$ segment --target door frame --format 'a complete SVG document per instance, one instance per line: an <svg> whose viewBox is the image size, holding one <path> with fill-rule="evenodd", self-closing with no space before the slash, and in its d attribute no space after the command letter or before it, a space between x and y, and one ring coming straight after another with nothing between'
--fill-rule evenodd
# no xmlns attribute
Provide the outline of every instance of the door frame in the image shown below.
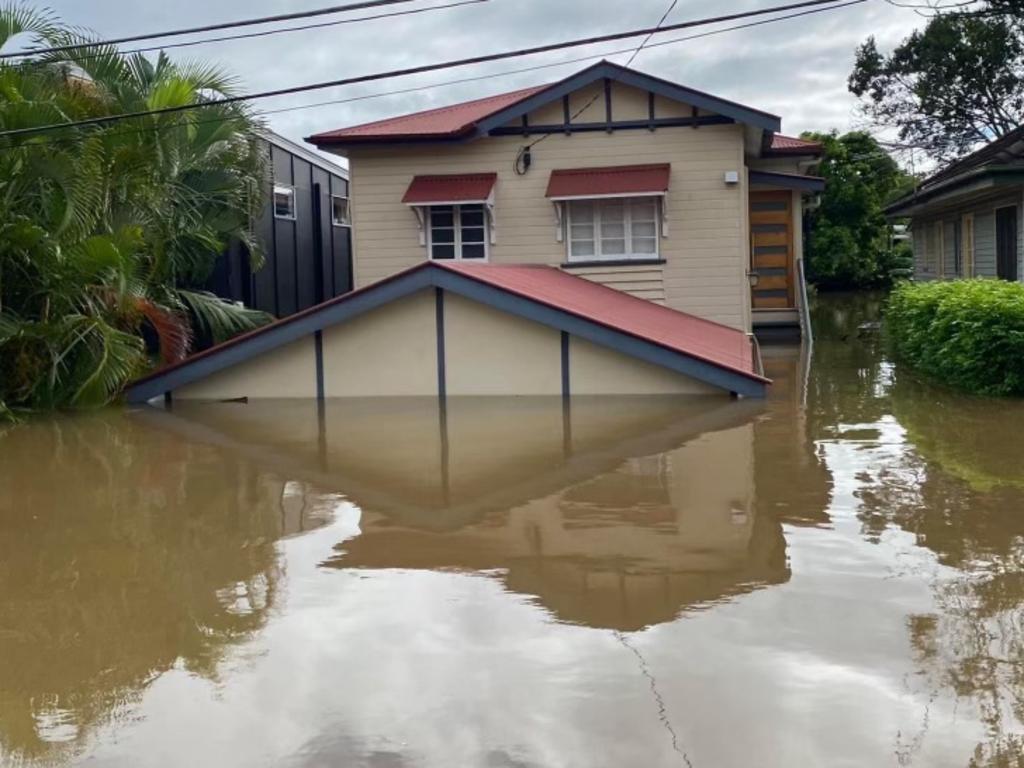
<svg viewBox="0 0 1024 768"><path fill-rule="evenodd" d="M756 212L752 208L757 197L764 199L785 199L786 203L785 229L787 244L786 262L787 294L786 301L788 306L775 308L757 307L754 302L757 288L750 288L750 303L753 311L791 311L797 307L795 286L796 276L796 233L794 219L796 208L793 191L786 189L749 189L747 196L747 209L749 233L749 269L754 272L758 272L757 259L753 218Z"/></svg>
<svg viewBox="0 0 1024 768"><path fill-rule="evenodd" d="M1020 271L1019 267L1020 257L1020 217L1019 206L1015 203L995 207L993 213L995 231L994 235L996 262L996 274L997 278L1015 282L1020 281ZM1000 270L999 210L1013 210L1015 228L1014 232L1015 258L1013 262L1013 277L1004 277L999 274Z"/></svg>

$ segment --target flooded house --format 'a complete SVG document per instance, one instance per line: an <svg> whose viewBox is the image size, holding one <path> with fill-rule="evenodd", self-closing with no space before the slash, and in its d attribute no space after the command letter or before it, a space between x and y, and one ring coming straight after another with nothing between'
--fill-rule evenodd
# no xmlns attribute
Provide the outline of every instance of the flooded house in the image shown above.
<svg viewBox="0 0 1024 768"><path fill-rule="evenodd" d="M806 329L801 225L804 200L823 189L823 180L808 174L820 153L820 145L781 135L780 117L605 61L551 84L324 133L308 138L318 149L347 157L350 171L354 290L145 378L128 389L129 400L360 397L365 396L726 394L762 398L767 385L753 333Z"/></svg>
<svg viewBox="0 0 1024 768"><path fill-rule="evenodd" d="M886 212L891 218L908 218L911 224L915 279L936 280L982 277L992 277L1016 282L1024 279L1024 259L1021 206L1024 202L1024 127L1015 129L978 150L944 167L921 182L915 190L887 207Z"/></svg>

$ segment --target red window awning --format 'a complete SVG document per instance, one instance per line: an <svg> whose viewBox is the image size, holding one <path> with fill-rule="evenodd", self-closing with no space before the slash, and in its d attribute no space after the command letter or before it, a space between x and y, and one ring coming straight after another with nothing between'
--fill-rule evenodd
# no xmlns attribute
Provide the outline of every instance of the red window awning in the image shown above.
<svg viewBox="0 0 1024 768"><path fill-rule="evenodd" d="M406 205L436 205L490 202L497 175L493 172L489 173L414 176L402 200Z"/></svg>
<svg viewBox="0 0 1024 768"><path fill-rule="evenodd" d="M670 164L640 165L556 170L551 173L546 195L551 200L565 200L601 197L620 197L665 195L669 189Z"/></svg>

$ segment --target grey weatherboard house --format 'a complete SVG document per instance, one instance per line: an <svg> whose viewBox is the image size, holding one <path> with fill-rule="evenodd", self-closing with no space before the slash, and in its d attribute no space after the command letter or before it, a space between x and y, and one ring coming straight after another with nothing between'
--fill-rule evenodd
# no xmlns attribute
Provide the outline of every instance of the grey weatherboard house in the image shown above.
<svg viewBox="0 0 1024 768"><path fill-rule="evenodd" d="M888 206L885 213L892 218L909 218L914 256L914 277L919 280L927 280L989 277L1018 282L1024 277L1024 239L1021 228L1024 223L1024 126L1010 132L971 154L951 164L924 180L916 190Z"/></svg>

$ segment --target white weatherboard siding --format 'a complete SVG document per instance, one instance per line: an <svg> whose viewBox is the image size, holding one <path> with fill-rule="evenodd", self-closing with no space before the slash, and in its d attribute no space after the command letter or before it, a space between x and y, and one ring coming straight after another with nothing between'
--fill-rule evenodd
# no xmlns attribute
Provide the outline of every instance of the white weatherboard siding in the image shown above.
<svg viewBox="0 0 1024 768"><path fill-rule="evenodd" d="M748 252L745 225L747 204L742 129L739 125L708 126L607 132L554 133L532 149L532 168L521 177L512 169L520 148L537 137L508 136L483 138L463 144L351 148L355 287L364 286L428 258L425 248L419 245L419 229L414 213L400 202L414 175L497 172L495 191L496 242L491 246L490 261L497 263L540 263L558 266L567 260L566 243L557 238L555 210L545 193L551 171L556 169L662 163L672 164L667 208L668 232L659 242L666 305L745 330L750 330L749 289L746 278ZM613 119L630 119L646 100L646 93L619 86L613 90ZM533 125L561 121L561 104L549 106L530 121ZM603 94L577 121L603 120ZM725 171L740 171L741 183L729 186L722 181ZM582 106L594 91L573 95L573 104Z"/></svg>

